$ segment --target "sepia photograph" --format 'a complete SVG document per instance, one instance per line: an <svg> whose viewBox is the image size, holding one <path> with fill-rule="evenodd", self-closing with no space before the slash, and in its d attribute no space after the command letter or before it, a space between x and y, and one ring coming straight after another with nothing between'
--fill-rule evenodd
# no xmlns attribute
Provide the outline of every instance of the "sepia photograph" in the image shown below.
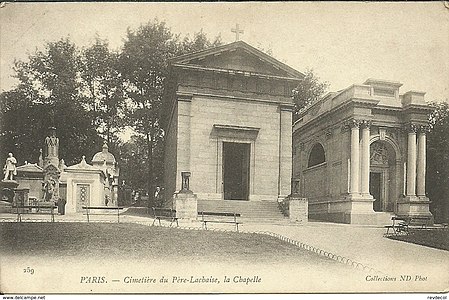
<svg viewBox="0 0 449 300"><path fill-rule="evenodd" d="M0 161L3 173L0 183L0 293L4 299L44 300L56 295L113 296L212 294L292 294L311 295L326 294L421 295L421 299L447 300L449 280L449 2L309 2L0 2Z"/></svg>

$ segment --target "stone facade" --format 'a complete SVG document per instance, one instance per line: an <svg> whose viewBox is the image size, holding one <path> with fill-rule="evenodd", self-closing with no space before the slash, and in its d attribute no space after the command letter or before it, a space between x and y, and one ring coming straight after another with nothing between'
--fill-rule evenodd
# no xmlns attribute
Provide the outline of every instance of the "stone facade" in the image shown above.
<svg viewBox="0 0 449 300"><path fill-rule="evenodd" d="M43 186L43 169L36 164L25 163L24 165L17 167L17 174L16 179L19 183L19 188L25 189L29 189L29 195L28 193L29 198L35 199L40 200L38 199L43 199L44 195Z"/></svg>
<svg viewBox="0 0 449 300"><path fill-rule="evenodd" d="M337 93L330 93L306 109L295 123L293 129L293 176L299 183L301 196L309 198L309 216L312 218L345 223L376 224L389 219L391 213L407 216L418 215L430 216L428 199L425 195L425 144L427 117L430 107L424 102L424 92L410 91L402 95L398 94L401 83L382 80L369 79L362 85L353 85Z"/></svg>
<svg viewBox="0 0 449 300"><path fill-rule="evenodd" d="M105 195L105 185L107 185L107 179L103 171L91 165L87 164L84 157L83 157L80 163L72 166L67 167L61 175L61 180L66 187L66 195L67 199L66 208L66 213L79 213L83 211L82 206L106 206Z"/></svg>
<svg viewBox="0 0 449 300"><path fill-rule="evenodd" d="M103 171L106 178L105 186L104 190L105 204L108 206L118 206L118 197L119 175L119 168L115 158L113 154L109 152L109 147L105 141L102 148L102 151L95 154L92 159L92 166Z"/></svg>
<svg viewBox="0 0 449 300"><path fill-rule="evenodd" d="M172 59L167 92L165 99L164 127L166 134L165 163L165 186L167 200L180 188L182 171L191 171L190 188L197 196L199 200L213 200L220 201L238 194L238 200L261 201L275 201L290 194L291 174L291 126L293 105L290 93L303 75L243 42L239 41L234 43ZM243 167L241 176L243 192L235 191L227 192L226 181L232 180L226 172L227 166L234 157L247 168Z"/></svg>

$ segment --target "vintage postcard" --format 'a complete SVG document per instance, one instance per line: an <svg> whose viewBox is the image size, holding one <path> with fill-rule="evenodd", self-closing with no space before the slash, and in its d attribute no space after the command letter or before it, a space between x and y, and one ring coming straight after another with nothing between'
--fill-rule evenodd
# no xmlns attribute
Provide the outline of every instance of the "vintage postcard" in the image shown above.
<svg viewBox="0 0 449 300"><path fill-rule="evenodd" d="M2 164L0 220L0 292L6 296L29 294L40 300L51 294L187 294L444 293L431 299L446 299L449 288L449 99L449 39L449 5L442 1L430 3L326 2L230 2L154 3L150 2L24 3L2 2L0 7L1 29L0 159Z"/></svg>

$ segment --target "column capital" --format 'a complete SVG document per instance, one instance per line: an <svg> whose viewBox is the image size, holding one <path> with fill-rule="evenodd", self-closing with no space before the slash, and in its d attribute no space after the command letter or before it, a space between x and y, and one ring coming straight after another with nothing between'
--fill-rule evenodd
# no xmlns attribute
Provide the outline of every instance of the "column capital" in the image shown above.
<svg viewBox="0 0 449 300"><path fill-rule="evenodd" d="M417 133L425 134L429 132L430 132L430 126L428 125L419 125L417 131L419 132Z"/></svg>
<svg viewBox="0 0 449 300"><path fill-rule="evenodd" d="M343 126L344 130L345 129L360 128L361 122L362 121L354 119L351 119L344 121Z"/></svg>
<svg viewBox="0 0 449 300"><path fill-rule="evenodd" d="M418 131L418 125L414 123L410 122L404 125L404 130L408 133L415 133L415 135Z"/></svg>
<svg viewBox="0 0 449 300"><path fill-rule="evenodd" d="M359 124L360 128L368 128L368 130L371 126L371 122L372 124L371 120L359 120Z"/></svg>

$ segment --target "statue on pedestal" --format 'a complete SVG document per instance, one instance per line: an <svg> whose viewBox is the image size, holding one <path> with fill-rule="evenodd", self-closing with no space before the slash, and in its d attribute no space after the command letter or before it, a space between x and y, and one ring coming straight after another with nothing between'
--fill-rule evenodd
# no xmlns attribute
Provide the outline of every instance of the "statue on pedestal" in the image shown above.
<svg viewBox="0 0 449 300"><path fill-rule="evenodd" d="M45 190L44 197L44 201L49 201L53 200L53 197L55 192L56 184L55 180L51 179L49 179L45 182L44 187L44 192Z"/></svg>
<svg viewBox="0 0 449 300"><path fill-rule="evenodd" d="M4 171L4 180L13 180L13 176L17 175L16 167L17 161L14 157L12 153L9 153L7 158L3 169Z"/></svg>

